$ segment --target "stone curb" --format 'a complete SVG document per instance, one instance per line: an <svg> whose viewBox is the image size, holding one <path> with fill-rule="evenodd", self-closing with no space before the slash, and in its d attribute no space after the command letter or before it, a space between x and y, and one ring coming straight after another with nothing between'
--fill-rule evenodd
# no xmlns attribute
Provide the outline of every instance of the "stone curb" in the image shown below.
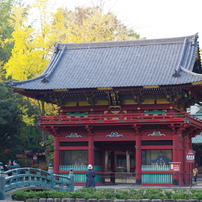
<svg viewBox="0 0 202 202"><path fill-rule="evenodd" d="M114 199L116 200L109 199L89 199L87 200L83 198L74 199L72 198L62 198L64 199L56 198L55 199L49 198L40 198L39 200L35 199L26 199L26 202L202 202L202 200L192 199L187 200L185 199L161 199L130 199L124 200L126 199ZM10 201L6 201L6 200L3 202L12 202ZM15 202L17 202L16 200ZM19 202L21 202L20 200Z"/></svg>

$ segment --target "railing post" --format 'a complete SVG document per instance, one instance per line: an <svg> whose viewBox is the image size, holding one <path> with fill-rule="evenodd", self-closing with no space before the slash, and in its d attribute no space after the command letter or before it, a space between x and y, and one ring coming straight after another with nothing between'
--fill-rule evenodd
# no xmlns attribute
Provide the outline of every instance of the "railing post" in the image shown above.
<svg viewBox="0 0 202 202"><path fill-rule="evenodd" d="M5 198L5 178L3 166L1 161L0 163L0 200L4 200Z"/></svg>
<svg viewBox="0 0 202 202"><path fill-rule="evenodd" d="M70 191L73 192L74 192L74 179L73 170L70 170L69 173L70 183L71 181L70 187Z"/></svg>
<svg viewBox="0 0 202 202"><path fill-rule="evenodd" d="M52 164L49 164L48 171L50 173L51 181L51 188L55 189L53 188L55 188L54 185L54 175L53 168Z"/></svg>

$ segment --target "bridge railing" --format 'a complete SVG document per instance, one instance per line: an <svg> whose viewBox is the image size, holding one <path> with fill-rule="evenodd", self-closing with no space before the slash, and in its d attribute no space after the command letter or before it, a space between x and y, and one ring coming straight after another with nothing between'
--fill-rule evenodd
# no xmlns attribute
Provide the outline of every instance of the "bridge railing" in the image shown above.
<svg viewBox="0 0 202 202"><path fill-rule="evenodd" d="M35 186L39 187L43 189L44 188L56 190L62 192L73 192L74 190L74 180L73 171L72 173L71 171L69 176L63 176L54 174L53 171L52 166L49 167L49 171L48 172L40 169L32 168L18 168L14 169L4 172L3 167L1 161L0 164L0 169L1 167L0 176L0 200L4 200L5 198L5 192L15 189L25 187Z"/></svg>

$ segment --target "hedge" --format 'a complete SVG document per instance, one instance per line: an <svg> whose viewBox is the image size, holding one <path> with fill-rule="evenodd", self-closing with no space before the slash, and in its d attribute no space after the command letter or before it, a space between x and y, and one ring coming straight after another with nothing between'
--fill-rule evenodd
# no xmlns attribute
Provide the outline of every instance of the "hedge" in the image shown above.
<svg viewBox="0 0 202 202"><path fill-rule="evenodd" d="M18 191L13 194L13 200L32 202L31 199L35 202L39 201L41 202L55 201L57 198L57 202L116 202L151 202L149 201L156 202L177 202L188 201L193 202L202 200L202 190L200 189L175 188L174 189L152 188L146 188L137 189L133 188L123 189L101 188L88 188L84 187L81 189L77 190L74 192L68 192L46 191L35 191L31 190L27 191Z"/></svg>

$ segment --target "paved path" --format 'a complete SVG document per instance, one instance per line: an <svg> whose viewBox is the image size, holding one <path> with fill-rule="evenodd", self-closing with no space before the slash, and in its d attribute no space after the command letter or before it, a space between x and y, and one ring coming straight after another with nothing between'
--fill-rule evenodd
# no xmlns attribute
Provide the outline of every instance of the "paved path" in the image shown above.
<svg viewBox="0 0 202 202"><path fill-rule="evenodd" d="M132 184L118 184L114 185L99 185L95 187L98 188L106 188L121 189L125 189L132 188L136 189L149 188L162 188L166 189L179 188L190 188L190 185L176 186L172 185L174 186L144 186ZM202 189L202 183L198 184L195 184L191 185L191 188L196 189ZM85 186L81 186L75 185L74 188L75 191L80 189Z"/></svg>

